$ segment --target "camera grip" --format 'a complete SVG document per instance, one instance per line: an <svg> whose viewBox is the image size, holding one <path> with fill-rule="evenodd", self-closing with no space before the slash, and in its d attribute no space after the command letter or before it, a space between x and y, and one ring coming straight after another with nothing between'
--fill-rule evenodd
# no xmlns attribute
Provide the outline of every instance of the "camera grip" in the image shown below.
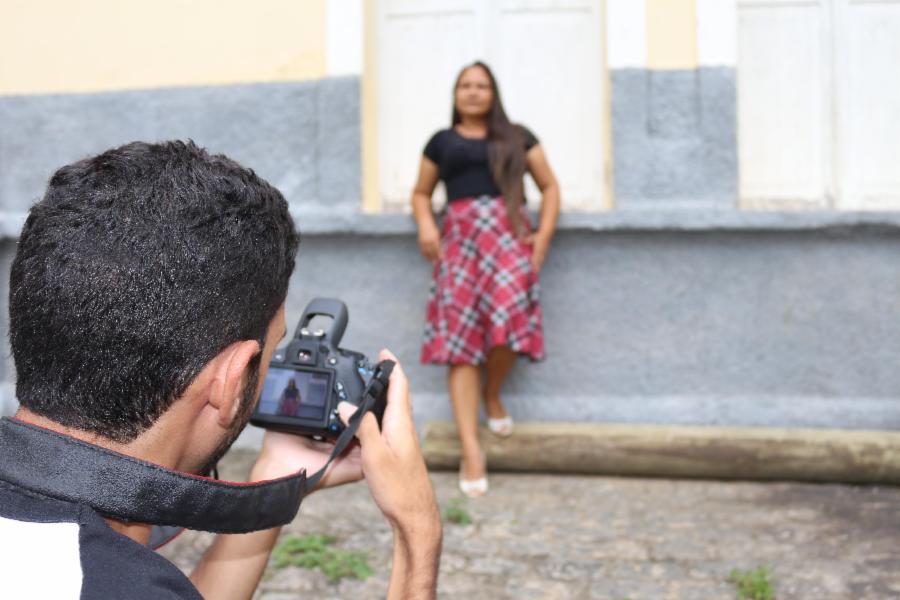
<svg viewBox="0 0 900 600"><path fill-rule="evenodd" d="M387 388L389 383L389 379L396 362L387 359L377 363L374 374L367 388L367 395L371 395L374 402L372 406L371 411L375 416L380 429L386 405Z"/></svg>

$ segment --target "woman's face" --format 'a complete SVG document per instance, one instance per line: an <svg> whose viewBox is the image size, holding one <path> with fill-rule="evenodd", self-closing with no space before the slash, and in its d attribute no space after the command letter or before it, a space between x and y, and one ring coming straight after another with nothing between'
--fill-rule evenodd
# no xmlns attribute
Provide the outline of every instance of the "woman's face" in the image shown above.
<svg viewBox="0 0 900 600"><path fill-rule="evenodd" d="M493 92L490 80L485 70L477 66L466 68L461 77L455 92L455 102L457 111L463 116L476 117L483 117L487 115L490 109L493 98Z"/></svg>

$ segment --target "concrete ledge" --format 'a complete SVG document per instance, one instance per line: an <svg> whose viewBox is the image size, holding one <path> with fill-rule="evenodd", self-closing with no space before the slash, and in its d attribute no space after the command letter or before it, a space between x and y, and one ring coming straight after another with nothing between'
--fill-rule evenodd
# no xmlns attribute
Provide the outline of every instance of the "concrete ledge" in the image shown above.
<svg viewBox="0 0 900 600"><path fill-rule="evenodd" d="M832 230L836 231L865 228L895 231L900 229L900 212L857 212L851 213L824 211L806 212L753 212L734 210L636 210L632 209L597 213L566 213L561 216L558 228L565 231L658 231L662 232L753 231L813 231ZM302 234L313 235L413 235L416 230L411 216L404 214L369 214L358 212L348 201L335 208L323 207L293 208L292 213ZM0 212L0 239L16 239L27 216L22 212Z"/></svg>
<svg viewBox="0 0 900 600"><path fill-rule="evenodd" d="M594 474L627 476L740 480L783 480L829 482L900 484L900 432L803 429L704 427L555 423L517 423L514 436L502 440L482 429L481 436L491 470ZM455 424L448 422L428 422L423 430L423 451L429 468L456 470L459 463L459 444Z"/></svg>

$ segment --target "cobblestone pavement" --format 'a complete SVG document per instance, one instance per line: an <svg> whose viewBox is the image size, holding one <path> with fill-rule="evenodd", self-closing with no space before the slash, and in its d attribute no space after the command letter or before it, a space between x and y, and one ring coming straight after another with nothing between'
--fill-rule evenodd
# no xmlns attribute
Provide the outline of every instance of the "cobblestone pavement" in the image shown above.
<svg viewBox="0 0 900 600"><path fill-rule="evenodd" d="M474 521L468 526L445 524L439 598L520 599L661 600L735 599L738 594L727 578L731 569L749 569L764 565L770 567L776 600L889 600L900 596L900 488L812 484L687 481L518 474L492 474L490 495L461 505ZM353 598L357 600L385 598L390 560L391 533L362 483L317 493L305 500L297 518L282 535L331 534L340 549L364 551L377 574L365 580L345 579L334 585L320 572L293 567L269 571L255 597L260 600ZM211 540L211 535L187 532L161 552L188 572ZM453 473L431 474L442 508L459 495ZM221 466L224 478L248 469L251 453L240 451L231 453Z"/></svg>

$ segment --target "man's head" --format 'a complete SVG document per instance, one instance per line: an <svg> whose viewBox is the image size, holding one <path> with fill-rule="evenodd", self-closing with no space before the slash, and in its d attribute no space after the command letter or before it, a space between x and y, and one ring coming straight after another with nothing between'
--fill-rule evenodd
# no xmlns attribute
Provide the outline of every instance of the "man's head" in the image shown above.
<svg viewBox="0 0 900 600"><path fill-rule="evenodd" d="M59 169L51 178L45 197L32 207L20 238L10 277L10 340L17 372L16 392L23 407L62 425L95 433L120 443L128 443L152 425L184 391L210 360L240 341L256 340L262 348L271 321L284 301L299 239L281 193L247 169L222 155L210 155L189 141L159 144L133 143ZM255 399L256 383L251 375L242 411ZM253 371L259 369L260 355L250 362Z"/></svg>

